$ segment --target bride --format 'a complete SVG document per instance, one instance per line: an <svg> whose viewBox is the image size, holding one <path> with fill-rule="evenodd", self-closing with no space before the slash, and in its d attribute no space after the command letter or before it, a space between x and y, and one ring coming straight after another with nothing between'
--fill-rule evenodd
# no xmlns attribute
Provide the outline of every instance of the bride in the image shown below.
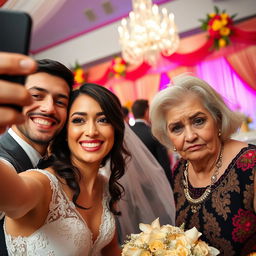
<svg viewBox="0 0 256 256"><path fill-rule="evenodd" d="M122 189L118 182L124 173L124 157L127 152L123 147L124 127L120 103L117 97L105 88L94 84L85 84L72 93L67 126L55 139L50 148L51 153L40 165L41 169L29 170L18 175L10 166L0 163L1 172L0 185L0 211L6 212L4 227L6 242L9 255L32 255L79 256L120 255L120 249L117 240L114 215L119 215L115 205L121 197ZM99 169L109 158L110 164L110 176L109 181L99 173Z"/></svg>

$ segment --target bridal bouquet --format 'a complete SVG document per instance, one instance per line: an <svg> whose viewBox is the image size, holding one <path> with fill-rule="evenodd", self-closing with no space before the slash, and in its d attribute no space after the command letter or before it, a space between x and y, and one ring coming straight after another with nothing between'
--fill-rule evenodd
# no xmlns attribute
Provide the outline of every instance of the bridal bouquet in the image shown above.
<svg viewBox="0 0 256 256"><path fill-rule="evenodd" d="M195 227L189 230L185 231L181 228L168 225L160 226L159 219L158 218L150 224L146 224L140 223L139 227L142 232L138 234L131 234L130 239L123 244L122 256L190 256L214 256L219 254L219 252L216 248L209 246L204 242L198 239L201 235Z"/></svg>

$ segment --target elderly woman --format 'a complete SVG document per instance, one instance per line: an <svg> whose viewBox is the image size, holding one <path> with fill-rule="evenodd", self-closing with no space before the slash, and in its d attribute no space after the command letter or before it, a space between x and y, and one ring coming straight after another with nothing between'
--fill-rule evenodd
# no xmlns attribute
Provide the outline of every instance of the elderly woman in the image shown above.
<svg viewBox="0 0 256 256"><path fill-rule="evenodd" d="M256 146L233 140L229 137L241 126L242 116L231 111L225 104L221 96L204 81L192 76L183 75L176 78L173 85L157 94L153 100L150 109L150 117L152 124L152 131L154 135L161 143L178 152L181 157L174 169L174 193L176 204L176 226L185 223L185 230L194 226L203 233L202 239L220 250L222 255L245 255L256 249Z"/></svg>

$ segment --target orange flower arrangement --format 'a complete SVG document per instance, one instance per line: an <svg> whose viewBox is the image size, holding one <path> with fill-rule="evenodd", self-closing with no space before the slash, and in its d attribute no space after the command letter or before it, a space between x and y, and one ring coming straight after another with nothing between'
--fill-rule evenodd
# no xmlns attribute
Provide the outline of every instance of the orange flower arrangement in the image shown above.
<svg viewBox="0 0 256 256"><path fill-rule="evenodd" d="M127 63L120 57L115 57L112 61L111 63L110 72L111 75L114 75L114 77L118 78L122 76L125 76L126 71L127 67Z"/></svg>
<svg viewBox="0 0 256 256"><path fill-rule="evenodd" d="M75 67L72 68L74 76L74 80L75 82L74 87L82 84L85 82L86 82L86 74L82 67L77 63L76 62Z"/></svg>
<svg viewBox="0 0 256 256"><path fill-rule="evenodd" d="M214 6L215 12L213 13L207 14L206 19L199 19L201 20L198 20L202 22L201 29L209 32L209 37L214 39L214 48L219 49L226 46L231 43L230 42L230 35L232 34L233 20L236 15L236 14L230 16L224 11L220 12L218 7Z"/></svg>

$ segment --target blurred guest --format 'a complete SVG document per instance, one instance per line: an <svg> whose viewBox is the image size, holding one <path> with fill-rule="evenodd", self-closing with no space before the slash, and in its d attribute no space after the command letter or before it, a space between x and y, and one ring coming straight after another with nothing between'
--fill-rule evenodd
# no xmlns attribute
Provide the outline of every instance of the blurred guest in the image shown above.
<svg viewBox="0 0 256 256"><path fill-rule="evenodd" d="M166 176L170 183L171 183L171 179L170 160L168 153L165 147L152 135L149 120L149 105L148 100L142 99L138 99L133 103L132 108L132 112L135 119L135 125L130 127L142 141L152 154L159 163L163 168L165 172Z"/></svg>
<svg viewBox="0 0 256 256"><path fill-rule="evenodd" d="M129 109L127 107L123 106L122 105L122 111L124 120L128 125L129 123Z"/></svg>
<svg viewBox="0 0 256 256"><path fill-rule="evenodd" d="M166 146L171 147L180 154L181 158L174 170L174 193L176 204L176 226L185 223L185 229L195 227L203 234L202 239L220 250L222 255L246 255L256 249L256 168L256 146L230 139L231 135L240 127L242 120L242 115L231 111L225 104L221 96L204 81L192 76L184 75L174 78L174 85L159 92L152 101L150 112L150 117L152 121L152 131L155 137Z"/></svg>

